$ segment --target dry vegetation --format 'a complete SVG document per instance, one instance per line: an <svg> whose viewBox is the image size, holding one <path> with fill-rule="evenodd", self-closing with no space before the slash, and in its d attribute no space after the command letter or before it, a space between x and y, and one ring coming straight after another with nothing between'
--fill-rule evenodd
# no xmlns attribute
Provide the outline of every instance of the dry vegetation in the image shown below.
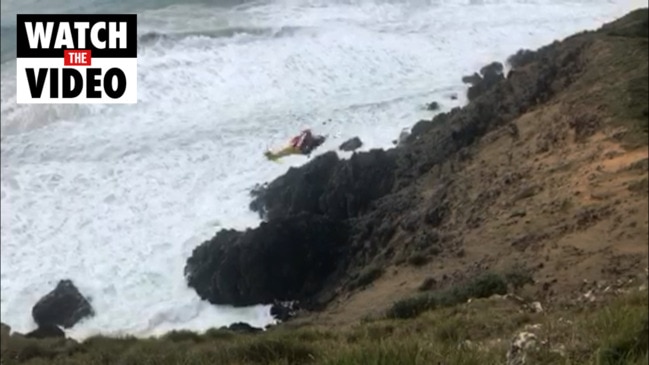
<svg viewBox="0 0 649 365"><path fill-rule="evenodd" d="M147 339L93 337L79 344L69 340L31 340L18 335L8 336L2 333L2 364L131 364L135 365L164 364L322 364L353 365L406 364L504 364L512 336L521 331L533 332L537 338L536 344L527 354L529 364L647 364L647 300L646 284L641 291L636 284L618 295L583 306L576 306L537 313L527 310L514 300L498 295L431 311L424 311L414 319L372 319L343 330L315 326L279 327L257 334L237 334L221 330L211 330L203 334L188 332L172 332L163 337Z"/></svg>

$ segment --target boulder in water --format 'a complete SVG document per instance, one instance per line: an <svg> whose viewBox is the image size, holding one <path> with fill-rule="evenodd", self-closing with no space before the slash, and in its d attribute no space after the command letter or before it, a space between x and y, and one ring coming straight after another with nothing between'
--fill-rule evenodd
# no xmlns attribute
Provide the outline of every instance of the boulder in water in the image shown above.
<svg viewBox="0 0 649 365"><path fill-rule="evenodd" d="M83 318L95 315L94 311L89 302L78 290L74 285L71 280L61 280L53 291L52 291L39 300L34 306L32 310L32 315L36 323L41 327L52 326L61 326L65 328L70 328Z"/></svg>
<svg viewBox="0 0 649 365"><path fill-rule="evenodd" d="M357 137L354 137L350 139L341 144L339 147L340 150L350 152L348 151L353 151L359 148L363 145L362 141Z"/></svg>
<svg viewBox="0 0 649 365"><path fill-rule="evenodd" d="M431 111L435 111L440 109L440 106L438 102L433 101L427 105L427 110Z"/></svg>

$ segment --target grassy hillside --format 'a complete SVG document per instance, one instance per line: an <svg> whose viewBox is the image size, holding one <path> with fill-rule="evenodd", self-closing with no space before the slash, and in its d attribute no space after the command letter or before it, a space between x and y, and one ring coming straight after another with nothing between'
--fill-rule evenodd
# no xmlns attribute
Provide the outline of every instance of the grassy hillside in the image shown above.
<svg viewBox="0 0 649 365"><path fill-rule="evenodd" d="M220 330L212 330L200 335L192 332L172 332L161 338L142 339L126 338L119 339L95 337L78 344L68 340L34 340L2 334L2 364L131 364L135 365L158 364L194 364L198 365L219 364L325 364L349 365L410 364L504 364L512 337L522 331L534 334L537 339L527 352L528 364L647 364L647 291L634 286L625 293L604 302L537 313L523 307L514 299L501 296L476 300L448 308L425 312L415 318L367 320L353 327L341 330L310 325L299 327L283 326L258 334L236 334Z"/></svg>

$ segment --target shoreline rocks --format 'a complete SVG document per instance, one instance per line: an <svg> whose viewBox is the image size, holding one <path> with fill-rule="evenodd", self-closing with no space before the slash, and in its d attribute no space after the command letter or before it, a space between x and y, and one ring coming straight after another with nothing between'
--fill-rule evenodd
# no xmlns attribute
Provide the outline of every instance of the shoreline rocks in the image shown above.
<svg viewBox="0 0 649 365"><path fill-rule="evenodd" d="M339 146L339 150L349 152L353 151L361 147L362 147L363 144L359 137L354 137L344 142Z"/></svg>
<svg viewBox="0 0 649 365"><path fill-rule="evenodd" d="M307 299L319 291L325 278L333 271L339 258L343 253L347 239L347 226L341 222L333 220L325 216L308 213L301 213L296 216L278 219L262 223L259 227L242 232L231 230L222 230L213 239L202 244L194 250L185 267L185 273L190 287L194 288L201 298L215 304L228 304L239 306L272 303L276 300L298 300Z"/></svg>
<svg viewBox="0 0 649 365"><path fill-rule="evenodd" d="M64 328L71 328L78 322L83 319L94 315L94 310L87 299L81 294L72 281L67 280L60 280L55 288L39 300L34 306L32 310L32 315L38 326L44 328L43 332L55 332L52 326L60 326Z"/></svg>

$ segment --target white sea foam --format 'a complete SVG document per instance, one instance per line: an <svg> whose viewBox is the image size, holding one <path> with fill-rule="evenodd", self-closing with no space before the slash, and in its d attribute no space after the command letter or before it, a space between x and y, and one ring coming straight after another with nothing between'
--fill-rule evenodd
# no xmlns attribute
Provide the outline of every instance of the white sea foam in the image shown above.
<svg viewBox="0 0 649 365"><path fill-rule="evenodd" d="M134 106L44 106L15 104L15 78L12 67L2 67L2 114L1 247L2 320L18 331L33 330L30 307L60 279L71 278L92 301L98 315L75 326L72 335L81 338L95 333L149 335L172 329L203 330L241 320L260 326L270 322L267 306L239 309L213 306L200 300L183 278L184 262L196 245L212 236L219 227L245 228L258 224L258 219L248 208L250 187L278 176L289 167L305 163L305 157L290 157L280 163L268 163L261 154L266 147L280 145L305 126L331 136L319 153L335 148L345 139L360 135L365 149L389 146L403 128L432 115L421 106L436 99L444 111L464 103L461 77L494 60L501 61L520 48L535 48L588 28L592 29L642 4L625 1L376 1L282 0L222 9L201 4L179 5L140 13L140 32L181 36L155 39L142 44L139 54L139 103ZM239 35L219 36L227 27L242 29ZM449 100L452 93L460 94L459 100ZM248 32L244 29L265 29L261 32Z"/></svg>

